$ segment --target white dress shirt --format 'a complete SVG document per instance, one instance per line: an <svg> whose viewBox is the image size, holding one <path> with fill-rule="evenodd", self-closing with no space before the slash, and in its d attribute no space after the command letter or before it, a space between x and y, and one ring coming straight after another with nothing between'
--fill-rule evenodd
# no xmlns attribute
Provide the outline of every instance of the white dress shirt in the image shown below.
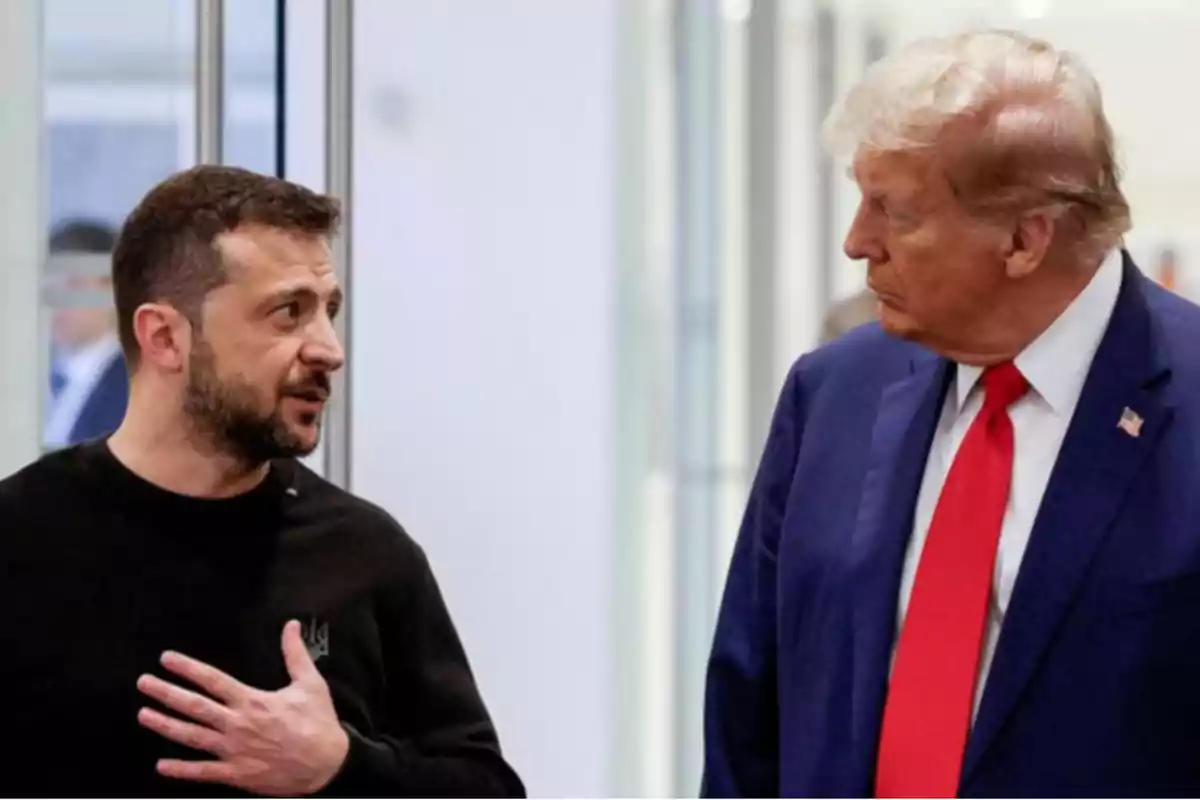
<svg viewBox="0 0 1200 800"><path fill-rule="evenodd" d="M1015 438L1013 475L999 541L975 701L976 713L1026 547L1047 485L1092 362L1116 304L1122 279L1122 255L1117 249L1110 253L1084 290L1040 337L1017 356L1014 362L1031 387L1029 392L1009 408ZM983 387L978 385L983 368L958 364L930 448L915 510L914 527L904 561L898 611L898 626L903 624L916 576L918 564L941 491L957 449L983 404Z"/></svg>
<svg viewBox="0 0 1200 800"><path fill-rule="evenodd" d="M59 366L64 381L63 386L57 397L51 401L42 443L47 450L59 449L70 444L70 435L83 409L101 378L115 359L122 356L118 336L108 335L73 352L62 357Z"/></svg>

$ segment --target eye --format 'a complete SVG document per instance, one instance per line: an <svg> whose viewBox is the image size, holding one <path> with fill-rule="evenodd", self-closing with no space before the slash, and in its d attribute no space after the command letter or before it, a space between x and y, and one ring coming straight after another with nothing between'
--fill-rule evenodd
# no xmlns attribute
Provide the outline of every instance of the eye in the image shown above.
<svg viewBox="0 0 1200 800"><path fill-rule="evenodd" d="M327 312L330 320L336 319L341 309L341 302L331 301L327 307Z"/></svg>
<svg viewBox="0 0 1200 800"><path fill-rule="evenodd" d="M916 215L906 210L901 212L893 211L889 214L889 219L894 226L903 230L919 227L920 223L920 218Z"/></svg>
<svg viewBox="0 0 1200 800"><path fill-rule="evenodd" d="M866 195L866 202L869 208L884 215L888 215L888 206L886 200L882 195L874 194Z"/></svg>
<svg viewBox="0 0 1200 800"><path fill-rule="evenodd" d="M891 225L900 228L907 228L918 224L920 215L906 202L895 202L880 197L879 207Z"/></svg>
<svg viewBox="0 0 1200 800"><path fill-rule="evenodd" d="M286 326L291 326L298 322L301 316L301 307L299 301L291 301L276 308L272 313L272 318L279 324Z"/></svg>

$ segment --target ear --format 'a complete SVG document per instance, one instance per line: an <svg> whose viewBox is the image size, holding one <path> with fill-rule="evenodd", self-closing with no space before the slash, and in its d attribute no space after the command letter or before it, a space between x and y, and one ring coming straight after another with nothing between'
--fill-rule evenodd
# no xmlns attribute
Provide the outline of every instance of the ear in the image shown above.
<svg viewBox="0 0 1200 800"><path fill-rule="evenodd" d="M191 345L191 324L177 309L165 304L147 303L138 307L133 314L133 331L139 345L141 362L155 365L168 372L178 372L185 368Z"/></svg>
<svg viewBox="0 0 1200 800"><path fill-rule="evenodd" d="M1009 242L1009 248L1005 258L1007 275L1011 278L1018 279L1026 277L1034 272L1044 261L1053 240L1055 229L1055 221L1045 212L1034 212L1019 219Z"/></svg>

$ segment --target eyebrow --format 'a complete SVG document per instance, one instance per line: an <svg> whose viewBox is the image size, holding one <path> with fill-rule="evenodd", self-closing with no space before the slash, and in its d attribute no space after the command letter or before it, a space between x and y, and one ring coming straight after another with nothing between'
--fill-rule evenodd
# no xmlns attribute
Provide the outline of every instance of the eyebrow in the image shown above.
<svg viewBox="0 0 1200 800"><path fill-rule="evenodd" d="M308 285L298 285L280 289L269 294L259 305L263 308L269 308L281 303L305 297L319 296L318 292ZM330 293L327 302L341 306L344 302L344 294L341 287L335 287Z"/></svg>

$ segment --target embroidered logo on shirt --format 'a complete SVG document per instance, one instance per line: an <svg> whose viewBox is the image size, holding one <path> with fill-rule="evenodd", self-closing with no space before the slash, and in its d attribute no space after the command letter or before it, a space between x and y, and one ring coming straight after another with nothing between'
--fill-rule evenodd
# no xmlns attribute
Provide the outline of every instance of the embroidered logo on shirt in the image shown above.
<svg viewBox="0 0 1200 800"><path fill-rule="evenodd" d="M322 623L315 616L302 623L302 637L305 643L310 657L315 662L323 656L329 655L329 628L328 623Z"/></svg>

